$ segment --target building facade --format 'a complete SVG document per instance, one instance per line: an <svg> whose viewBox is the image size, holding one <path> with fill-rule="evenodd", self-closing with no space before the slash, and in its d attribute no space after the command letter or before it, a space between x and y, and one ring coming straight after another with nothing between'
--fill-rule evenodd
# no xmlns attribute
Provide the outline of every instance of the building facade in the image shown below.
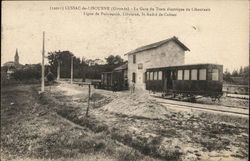
<svg viewBox="0 0 250 161"><path fill-rule="evenodd" d="M168 39L148 45L138 48L128 53L127 52L128 58L128 82L130 85L133 81L135 84L135 88L145 90L145 73L147 68L151 68L164 67L170 66L183 65L185 62L185 51L190 51L184 44L179 41L177 37L173 37Z"/></svg>

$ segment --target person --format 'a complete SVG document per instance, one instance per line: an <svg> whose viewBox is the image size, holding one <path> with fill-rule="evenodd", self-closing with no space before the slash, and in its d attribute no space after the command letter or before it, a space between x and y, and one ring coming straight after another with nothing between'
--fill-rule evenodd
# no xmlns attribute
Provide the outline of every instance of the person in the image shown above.
<svg viewBox="0 0 250 161"><path fill-rule="evenodd" d="M113 92L116 92L117 90L117 84L118 86L117 81L115 81L113 87Z"/></svg>
<svg viewBox="0 0 250 161"><path fill-rule="evenodd" d="M132 93L136 92L135 91L135 84L133 80L130 87L131 94Z"/></svg>

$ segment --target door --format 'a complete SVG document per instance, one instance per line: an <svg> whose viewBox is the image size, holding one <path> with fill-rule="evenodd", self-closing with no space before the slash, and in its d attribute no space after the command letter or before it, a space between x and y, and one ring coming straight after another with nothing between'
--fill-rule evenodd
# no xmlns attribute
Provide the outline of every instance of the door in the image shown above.
<svg viewBox="0 0 250 161"><path fill-rule="evenodd" d="M166 92L172 89L173 88L172 81L172 74L173 76L172 71L169 70L165 72L164 79L164 91L166 91Z"/></svg>
<svg viewBox="0 0 250 161"><path fill-rule="evenodd" d="M168 80L166 76L164 79L164 90L166 93L168 88L167 84Z"/></svg>

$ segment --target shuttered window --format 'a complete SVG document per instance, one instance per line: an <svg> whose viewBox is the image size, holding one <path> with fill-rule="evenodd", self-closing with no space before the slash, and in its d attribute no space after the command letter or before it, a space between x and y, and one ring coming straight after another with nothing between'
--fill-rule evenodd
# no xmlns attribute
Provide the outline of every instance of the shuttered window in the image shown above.
<svg viewBox="0 0 250 161"><path fill-rule="evenodd" d="M136 62L136 55L134 53L133 58L133 64L137 63Z"/></svg>
<svg viewBox="0 0 250 161"><path fill-rule="evenodd" d="M132 82L134 82L135 84L136 80L136 73L132 73Z"/></svg>

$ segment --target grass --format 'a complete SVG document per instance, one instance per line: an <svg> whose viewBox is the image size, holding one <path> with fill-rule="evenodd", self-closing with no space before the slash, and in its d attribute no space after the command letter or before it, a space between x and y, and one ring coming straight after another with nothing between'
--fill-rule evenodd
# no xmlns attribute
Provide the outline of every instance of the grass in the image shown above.
<svg viewBox="0 0 250 161"><path fill-rule="evenodd" d="M235 124L238 128L243 127L248 127L249 129L249 118L245 117L236 116L232 115L233 116L224 115L212 113L202 113L198 115L198 117L209 120L215 122L222 124L231 124L235 126Z"/></svg>
<svg viewBox="0 0 250 161"><path fill-rule="evenodd" d="M149 138L144 138L136 137L138 138L133 138L131 134L127 133L124 134L119 132L114 132L112 128L110 128L106 125L99 121L92 114L90 117L86 118L85 116L79 117L80 113L77 108L72 107L68 106L57 106L55 110L56 110L58 114L67 119L79 125L86 127L96 134L99 133L105 133L105 135L110 136L111 136L111 139L119 142L132 148L137 150L143 154L149 156L155 157L161 159L167 159L171 160L171 159L175 160L179 158L182 154L177 151L173 151L169 150L169 151L164 153L163 155L158 152L158 149L161 143L161 137L156 137L148 139ZM137 160L134 152L121 150L121 154L118 155L119 160ZM135 119L144 119L146 118L136 117L137 118L132 117ZM98 97L103 99L105 97L98 96ZM42 99L47 99L47 97L43 97ZM128 117L124 115L123 117Z"/></svg>
<svg viewBox="0 0 250 161"><path fill-rule="evenodd" d="M168 160L172 161L176 160L180 160L186 155L182 148L182 144L186 143L184 139L189 138L191 144L202 148L205 152L227 150L231 147L238 147L239 156L235 155L234 157L248 157L248 138L247 133L249 120L247 118L233 117L228 117L221 115L206 113L185 115L182 113L170 113L166 119L152 119L145 117L112 113L96 116L93 110L100 110L91 108L90 113L90 117L85 117L86 102L68 103L67 101L72 100L71 96L64 96L63 94L50 91L45 94L37 95L37 86L25 86L25 88L13 88L9 87L3 90L3 108L1 108L1 122L3 133L1 139L4 150L25 159L29 158L49 160L86 160L91 159L96 160L143 161ZM99 108L108 103L107 98L99 94L95 94L96 102ZM10 102L16 102L13 106ZM240 135L245 133L244 137ZM173 140L179 140L175 143ZM100 105L97 102L102 102Z"/></svg>

